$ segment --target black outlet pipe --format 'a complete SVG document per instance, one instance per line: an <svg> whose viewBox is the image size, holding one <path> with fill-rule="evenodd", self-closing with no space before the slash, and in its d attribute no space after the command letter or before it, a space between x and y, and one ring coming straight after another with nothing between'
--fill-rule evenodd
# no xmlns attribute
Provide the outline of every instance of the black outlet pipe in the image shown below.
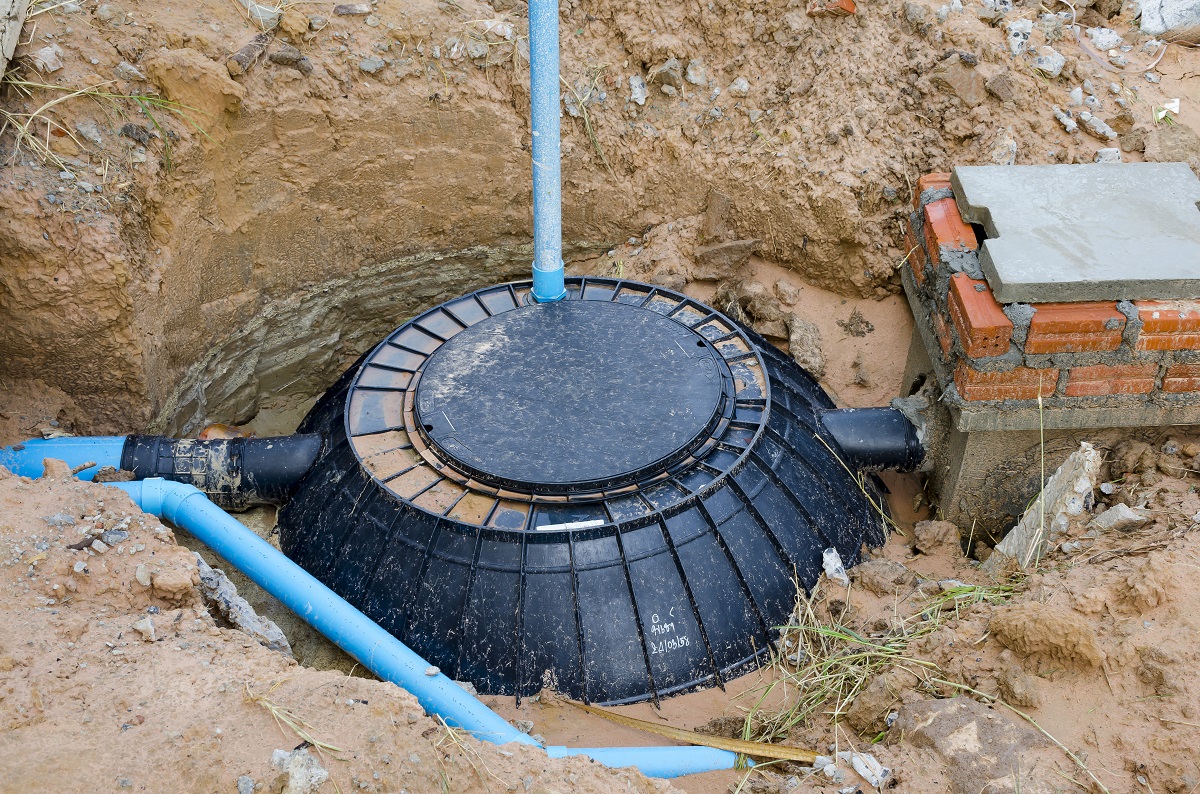
<svg viewBox="0 0 1200 794"><path fill-rule="evenodd" d="M258 504L282 505L289 499L299 481L312 465L320 451L322 440L319 434L297 434L291 436L202 440L140 435L127 436L122 450L120 468L133 473L137 480L155 477L193 485L219 506L228 510L243 510Z"/></svg>
<svg viewBox="0 0 1200 794"><path fill-rule="evenodd" d="M892 469L911 472L921 464L925 454L917 429L899 410L892 408L876 407L852 409L830 409L817 412L818 416L848 459L846 463L852 467L864 470Z"/></svg>

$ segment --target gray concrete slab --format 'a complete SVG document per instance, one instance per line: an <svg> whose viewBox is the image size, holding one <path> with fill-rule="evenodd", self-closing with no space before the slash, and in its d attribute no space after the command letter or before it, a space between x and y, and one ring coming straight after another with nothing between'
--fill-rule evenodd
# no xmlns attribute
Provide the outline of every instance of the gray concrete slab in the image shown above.
<svg viewBox="0 0 1200 794"><path fill-rule="evenodd" d="M981 269L1001 303L1190 298L1200 297L1200 181L1185 163L1123 163L1113 164L1014 166L966 166L953 169L952 182L960 212L966 222L981 224L988 235L980 253Z"/></svg>

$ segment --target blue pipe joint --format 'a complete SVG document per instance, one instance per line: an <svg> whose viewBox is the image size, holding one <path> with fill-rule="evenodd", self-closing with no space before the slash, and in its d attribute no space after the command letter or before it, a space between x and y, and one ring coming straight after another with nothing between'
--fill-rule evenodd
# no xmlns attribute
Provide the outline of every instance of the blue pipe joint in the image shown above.
<svg viewBox="0 0 1200 794"><path fill-rule="evenodd" d="M126 436L105 437L65 437L50 439L33 439L8 447L0 447L0 465L14 474L36 479L44 474L43 461L48 458L62 460L72 469L93 462L94 466L80 472L77 477L82 480L91 480L100 467L111 466L119 470Z"/></svg>
<svg viewBox="0 0 1200 794"><path fill-rule="evenodd" d="M555 302L563 299L568 295L565 288L564 267L561 261L556 269L550 270L543 270L535 264L533 270L533 285L532 292L534 300L539 303Z"/></svg>

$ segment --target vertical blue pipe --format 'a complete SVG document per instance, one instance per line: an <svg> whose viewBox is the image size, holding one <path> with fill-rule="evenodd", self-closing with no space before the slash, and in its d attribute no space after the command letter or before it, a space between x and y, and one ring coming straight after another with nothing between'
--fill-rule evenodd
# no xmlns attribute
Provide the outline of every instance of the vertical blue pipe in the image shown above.
<svg viewBox="0 0 1200 794"><path fill-rule="evenodd" d="M533 294L538 302L558 301L566 296L562 250L561 199L559 24L557 0L530 0L528 7L529 20L534 231Z"/></svg>

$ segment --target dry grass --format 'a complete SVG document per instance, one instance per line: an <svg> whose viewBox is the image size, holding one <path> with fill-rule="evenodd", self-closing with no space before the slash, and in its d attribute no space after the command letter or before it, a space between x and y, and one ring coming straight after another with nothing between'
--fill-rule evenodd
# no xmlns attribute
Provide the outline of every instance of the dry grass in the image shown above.
<svg viewBox="0 0 1200 794"><path fill-rule="evenodd" d="M279 681L272 685L267 694L263 695L255 695L247 682L245 686L245 694L248 701L260 705L269 712L284 735L289 729L305 742L314 747L320 753L327 752L337 759L337 753L342 753L342 749L317 739L314 735L315 728L288 708L281 706L273 701L268 696L285 681Z"/></svg>

